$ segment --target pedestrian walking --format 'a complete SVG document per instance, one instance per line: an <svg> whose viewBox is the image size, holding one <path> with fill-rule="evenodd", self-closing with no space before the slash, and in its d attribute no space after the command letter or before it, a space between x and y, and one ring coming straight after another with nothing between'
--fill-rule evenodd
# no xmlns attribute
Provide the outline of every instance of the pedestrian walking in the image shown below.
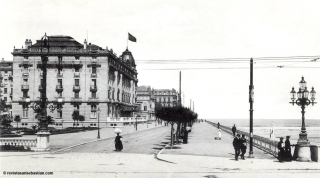
<svg viewBox="0 0 320 178"><path fill-rule="evenodd" d="M280 141L278 143L277 147L279 151L278 154L278 159L280 162L284 161L285 155L284 145L283 141L283 137L280 137Z"/></svg>
<svg viewBox="0 0 320 178"><path fill-rule="evenodd" d="M241 141L241 148L240 146L241 152L241 157L244 161L245 160L244 156L246 152L247 146L247 141L244 134L242 134Z"/></svg>
<svg viewBox="0 0 320 178"><path fill-rule="evenodd" d="M286 136L285 147L285 151L286 159L284 160L288 161L292 161L291 147L290 140L290 136Z"/></svg>
<svg viewBox="0 0 320 178"><path fill-rule="evenodd" d="M217 123L218 126L218 129L220 129L220 123L218 121L218 125Z"/></svg>
<svg viewBox="0 0 320 178"><path fill-rule="evenodd" d="M240 154L240 144L241 146L240 134L237 134L233 141L233 146L235 150L235 160L238 161L238 157Z"/></svg>
<svg viewBox="0 0 320 178"><path fill-rule="evenodd" d="M118 135L120 134L118 132L117 135L114 142L115 142L115 147L116 151L121 151L123 149L122 140L122 136Z"/></svg>
<svg viewBox="0 0 320 178"><path fill-rule="evenodd" d="M234 137L237 130L235 124L234 125L232 128L233 135Z"/></svg>

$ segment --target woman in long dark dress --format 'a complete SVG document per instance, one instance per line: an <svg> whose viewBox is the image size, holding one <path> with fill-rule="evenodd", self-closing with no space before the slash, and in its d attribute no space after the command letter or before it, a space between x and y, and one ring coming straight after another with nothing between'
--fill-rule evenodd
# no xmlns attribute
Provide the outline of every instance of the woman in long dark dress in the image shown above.
<svg viewBox="0 0 320 178"><path fill-rule="evenodd" d="M118 132L117 135L115 139L115 147L116 151L121 151L123 148L122 142L121 139L122 141L122 136L118 135L120 134Z"/></svg>
<svg viewBox="0 0 320 178"><path fill-rule="evenodd" d="M284 148L283 137L280 137L280 141L278 143L277 147L279 151L278 154L278 160L281 162L285 160L285 152Z"/></svg>
<svg viewBox="0 0 320 178"><path fill-rule="evenodd" d="M291 147L290 140L290 136L286 136L285 147L286 162L287 161L292 161Z"/></svg>

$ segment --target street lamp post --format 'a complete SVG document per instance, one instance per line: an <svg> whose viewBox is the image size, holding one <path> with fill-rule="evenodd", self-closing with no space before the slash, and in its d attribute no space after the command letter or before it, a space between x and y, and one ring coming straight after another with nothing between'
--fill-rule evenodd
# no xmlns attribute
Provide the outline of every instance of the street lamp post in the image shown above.
<svg viewBox="0 0 320 178"><path fill-rule="evenodd" d="M249 90L249 94L250 112L250 139L249 141L250 145L249 150L249 154L248 158L254 158L253 153L253 107L254 97L254 93L253 76L253 60L251 57L250 62L250 81Z"/></svg>
<svg viewBox="0 0 320 178"><path fill-rule="evenodd" d="M97 139L100 139L100 132L99 123L100 113L101 111L99 107L97 111L98 117L98 134Z"/></svg>
<svg viewBox="0 0 320 178"><path fill-rule="evenodd" d="M302 116L302 122L301 131L299 135L299 137L295 150L293 158L295 159L299 159L301 161L309 161L310 159L310 146L311 146L309 141L307 137L307 134L305 124L305 107L311 104L313 105L317 103L315 101L314 103L316 93L313 87L312 88L310 92L307 90L306 81L305 82L303 75L302 78L300 82L299 81L300 88L299 86L299 91L296 93L293 86L290 93L292 102L288 102L293 105L295 104L299 106L301 106L302 112L301 110ZM310 93L310 99L308 98ZM296 100L296 96L297 94L297 98ZM309 156L305 156L308 155L309 155Z"/></svg>
<svg viewBox="0 0 320 178"><path fill-rule="evenodd" d="M314 102L316 93L313 87L310 93L310 99L312 100L309 100L308 95L309 97L309 92L307 89L306 83L304 79L304 77L302 77L302 79L299 84L300 84L300 87L298 93L297 91L297 96L298 98L296 100L296 93L293 87L290 93L292 102L290 102L292 105L297 104L295 105L301 106L302 112L301 110L302 116L302 123L301 132L299 135L298 145L299 143L306 144L310 144L310 143L307 138L307 134L305 124L305 106L307 106L310 104L314 105L317 102Z"/></svg>

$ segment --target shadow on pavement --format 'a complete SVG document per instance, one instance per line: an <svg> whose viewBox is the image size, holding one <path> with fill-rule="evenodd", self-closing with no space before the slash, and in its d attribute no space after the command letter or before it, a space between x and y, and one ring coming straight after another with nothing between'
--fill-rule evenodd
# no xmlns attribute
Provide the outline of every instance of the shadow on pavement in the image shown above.
<svg viewBox="0 0 320 178"><path fill-rule="evenodd" d="M162 150L162 148L153 147L152 149L158 150Z"/></svg>
<svg viewBox="0 0 320 178"><path fill-rule="evenodd" d="M210 178L219 178L217 176L213 175L208 175L203 177Z"/></svg>

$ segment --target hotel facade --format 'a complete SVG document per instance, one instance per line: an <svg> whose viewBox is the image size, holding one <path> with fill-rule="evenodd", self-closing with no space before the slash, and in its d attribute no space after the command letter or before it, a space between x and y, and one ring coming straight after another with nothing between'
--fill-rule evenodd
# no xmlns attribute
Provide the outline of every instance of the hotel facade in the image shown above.
<svg viewBox="0 0 320 178"><path fill-rule="evenodd" d="M45 86L42 85L42 62L41 58L45 53L48 57L47 68L47 84L46 88L48 103L53 103L57 106L62 106L62 109L56 109L52 112L47 108L47 113L55 119L55 127L61 128L74 126L97 127L98 119L101 127L110 127L127 125L132 124L136 121L136 116L135 112L138 106L136 103L136 90L138 81L135 61L131 52L127 48L119 57L110 49L104 49L96 45L89 43L84 39L84 45L78 42L70 36L49 36L49 51L41 48L43 42L38 39L34 45L30 39L25 40L25 47L22 49L14 49L12 53L13 57L13 72L12 115L20 115L21 119L19 126L30 127L39 123L32 108L35 102L39 101L41 93ZM74 124L72 117L73 112L77 112L85 117L85 121ZM144 118L138 118L141 122ZM100 109L100 114L97 113Z"/></svg>
<svg viewBox="0 0 320 178"><path fill-rule="evenodd" d="M4 61L4 59L3 58L0 62L0 102L1 105L3 101L4 106L1 107L4 107L7 112L8 110L10 114L12 114L11 112L12 102L13 84L12 82L13 78L12 74L13 72L12 63L13 65L12 61Z"/></svg>

